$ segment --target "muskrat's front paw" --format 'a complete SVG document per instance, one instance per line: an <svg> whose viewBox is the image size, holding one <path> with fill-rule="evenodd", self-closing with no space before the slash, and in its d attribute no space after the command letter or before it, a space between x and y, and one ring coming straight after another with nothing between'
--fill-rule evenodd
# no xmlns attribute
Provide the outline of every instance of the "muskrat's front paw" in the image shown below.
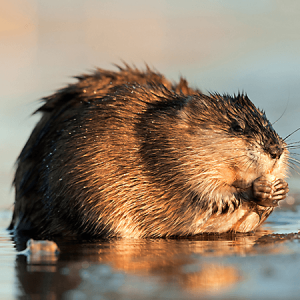
<svg viewBox="0 0 300 300"><path fill-rule="evenodd" d="M274 191L273 192L273 187L272 183L267 180L263 177L260 177L255 180L254 180L252 188L254 199L254 201L261 205L266 206L270 206L268 202L272 202L272 195Z"/></svg>
<svg viewBox="0 0 300 300"><path fill-rule="evenodd" d="M264 177L258 177L253 183L252 189L255 202L260 205L270 207L278 206L278 201L282 200L287 197L286 196L289 190L288 185L283 179L278 179L272 183L269 181Z"/></svg>
<svg viewBox="0 0 300 300"><path fill-rule="evenodd" d="M285 199L287 195L288 191L289 193L288 183L286 182L282 179L277 179L273 184L273 189L274 187L275 191L272 196L272 199L275 200L279 201Z"/></svg>

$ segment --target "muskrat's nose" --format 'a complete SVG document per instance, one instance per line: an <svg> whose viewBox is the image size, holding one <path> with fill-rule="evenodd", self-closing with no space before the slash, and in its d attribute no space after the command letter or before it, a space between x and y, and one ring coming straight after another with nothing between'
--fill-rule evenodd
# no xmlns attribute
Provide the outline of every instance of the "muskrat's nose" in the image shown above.
<svg viewBox="0 0 300 300"><path fill-rule="evenodd" d="M268 149L266 150L269 152L272 159L279 159L283 152L283 148L276 144L272 144L274 145L269 145Z"/></svg>

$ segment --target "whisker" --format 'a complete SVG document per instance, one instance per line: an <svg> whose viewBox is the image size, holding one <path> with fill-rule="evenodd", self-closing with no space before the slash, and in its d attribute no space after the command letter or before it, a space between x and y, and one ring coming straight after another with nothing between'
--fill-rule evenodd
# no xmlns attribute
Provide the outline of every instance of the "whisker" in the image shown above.
<svg viewBox="0 0 300 300"><path fill-rule="evenodd" d="M292 161L291 161L287 162L288 167L289 166L292 165L298 168L300 168L300 166L294 162Z"/></svg>
<svg viewBox="0 0 300 300"><path fill-rule="evenodd" d="M300 145L293 145L285 147L288 149L293 149L293 148L297 149L300 148Z"/></svg>
<svg viewBox="0 0 300 300"><path fill-rule="evenodd" d="M250 164L248 164L248 166L246 168L246 172L249 170L252 165L253 163L254 165L254 160L251 160Z"/></svg>
<svg viewBox="0 0 300 300"><path fill-rule="evenodd" d="M300 126L299 128L295 130L284 138L283 141L284 141L288 138L295 133L300 130Z"/></svg>
<svg viewBox="0 0 300 300"><path fill-rule="evenodd" d="M293 145L289 146L286 146L287 149L299 149L300 147L300 145Z"/></svg>
<svg viewBox="0 0 300 300"><path fill-rule="evenodd" d="M292 162L288 162L290 163L287 163L287 166L295 171L300 170L300 166Z"/></svg>
<svg viewBox="0 0 300 300"><path fill-rule="evenodd" d="M298 142L293 142L288 144L288 146L295 144L300 144L300 141L296 141Z"/></svg>
<svg viewBox="0 0 300 300"><path fill-rule="evenodd" d="M292 167L292 166L298 169L300 169L300 166L293 162L289 162L288 161L287 166Z"/></svg>
<svg viewBox="0 0 300 300"><path fill-rule="evenodd" d="M273 125L279 121L285 113L287 109L289 103L289 99L290 99L288 96L288 100L285 108L283 112L278 119L273 122L272 125Z"/></svg>
<svg viewBox="0 0 300 300"><path fill-rule="evenodd" d="M299 175L300 175L300 174L297 170L297 169L290 165L288 165L290 169L291 169ZM298 167L299 170L299 167L297 166L294 167Z"/></svg>
<svg viewBox="0 0 300 300"><path fill-rule="evenodd" d="M296 155L300 156L300 153L293 152L289 152L290 155Z"/></svg>
<svg viewBox="0 0 300 300"><path fill-rule="evenodd" d="M300 162L300 160L299 160L296 158L291 156L287 159L289 160L298 161Z"/></svg>
<svg viewBox="0 0 300 300"><path fill-rule="evenodd" d="M290 157L289 159L289 163L290 161L295 162L299 164L300 164L300 160Z"/></svg>

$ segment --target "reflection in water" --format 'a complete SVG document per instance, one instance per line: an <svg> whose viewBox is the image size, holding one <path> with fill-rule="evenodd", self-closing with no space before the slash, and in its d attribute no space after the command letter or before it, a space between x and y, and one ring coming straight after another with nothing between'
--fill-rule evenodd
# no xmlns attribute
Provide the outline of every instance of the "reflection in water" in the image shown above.
<svg viewBox="0 0 300 300"><path fill-rule="evenodd" d="M215 264L204 264L201 269L201 271L188 274L184 274L182 284L183 282L183 287L189 290L202 290L210 292L213 292L225 289L231 288L233 284L241 279L237 269L232 266L223 266Z"/></svg>
<svg viewBox="0 0 300 300"><path fill-rule="evenodd" d="M60 272L58 265L47 265L42 266L36 265L28 265L25 256L19 255L21 256L17 256L16 266L16 270L17 276L19 280L19 287L20 299L60 299L65 291L70 289L74 289L80 284L81 280L78 275L76 276L66 276Z"/></svg>
<svg viewBox="0 0 300 300"><path fill-rule="evenodd" d="M268 254L285 253L287 250L283 242L287 239L298 239L298 235L273 235L269 231L263 230L247 235L203 235L187 239L163 239L135 240L117 239L109 241L85 242L80 243L56 241L61 251L57 262L46 260L33 260L23 255L18 255L16 267L17 276L20 282L20 289L23 295L38 299L59 299L63 296L69 298L87 299L93 295L97 295L109 298L114 298L124 294L129 299L147 299L156 295L156 298L168 298L171 294L173 299L182 298L188 299L201 295L211 295L218 296L230 291L239 283L244 281L245 277L237 265L229 261L228 257L262 254Z"/></svg>

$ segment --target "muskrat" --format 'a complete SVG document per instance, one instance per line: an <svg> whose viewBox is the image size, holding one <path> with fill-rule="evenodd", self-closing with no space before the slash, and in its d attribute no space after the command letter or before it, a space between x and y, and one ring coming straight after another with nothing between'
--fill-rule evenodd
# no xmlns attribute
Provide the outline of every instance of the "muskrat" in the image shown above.
<svg viewBox="0 0 300 300"><path fill-rule="evenodd" d="M36 126L18 158L14 182L16 193L13 217L10 227L18 233L26 232L38 237L51 236L90 237L98 238L121 237L131 238L184 236L202 233L245 232L253 231L269 216L280 200L284 199L289 189L284 179L287 173L288 159L287 144L277 134L263 112L255 107L245 93L232 96L215 93L205 94L199 90L190 88L186 80L181 78L179 84L171 83L162 75L148 67L143 71L126 65L115 72L99 69L92 74L79 76L77 82L44 99L44 104L36 111L42 113L41 119Z"/></svg>

